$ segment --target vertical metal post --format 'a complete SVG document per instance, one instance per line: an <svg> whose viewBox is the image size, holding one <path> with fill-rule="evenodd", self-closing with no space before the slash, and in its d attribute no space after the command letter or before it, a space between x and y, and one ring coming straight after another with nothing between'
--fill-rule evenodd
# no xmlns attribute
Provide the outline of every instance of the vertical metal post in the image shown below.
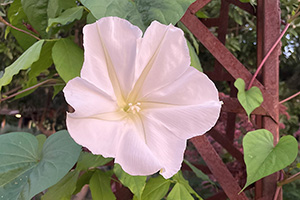
<svg viewBox="0 0 300 200"><path fill-rule="evenodd" d="M280 17L280 13L279 0L258 0L257 3L257 57L257 63L259 64L263 58L278 38L280 34L280 26L281 22ZM279 63L280 45L279 45L270 56L265 64L263 68L262 77L262 81L264 86L269 93L274 97L272 102L267 102L270 106L271 104L275 111L275 120L278 121L279 119L278 99L279 95ZM278 173L274 173L256 184L256 199L273 200L277 185L276 184L278 177ZM264 116L261 123L262 127L268 130L273 134L274 138L274 144L277 144L279 139L279 128L278 123L269 117ZM282 199L282 196L278 196L278 200Z"/></svg>

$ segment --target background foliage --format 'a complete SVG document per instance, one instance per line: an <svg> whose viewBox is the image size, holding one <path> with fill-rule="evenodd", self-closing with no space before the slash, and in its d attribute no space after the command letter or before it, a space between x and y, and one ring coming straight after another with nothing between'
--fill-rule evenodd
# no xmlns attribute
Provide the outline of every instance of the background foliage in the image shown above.
<svg viewBox="0 0 300 200"><path fill-rule="evenodd" d="M59 130L65 129L65 113L68 108L61 92L66 82L79 74L83 61L82 38L82 30L83 26L105 16L118 16L126 19L145 30L151 21L155 19L166 24L172 23L184 30L189 46L193 66L198 69L210 70L214 62L211 55L192 35L181 23L177 23L187 8L194 0L156 0L150 1L144 0L128 1L114 0L109 1L83 0L79 1L71 0L3 0L0 7L0 15L13 26L26 31L41 39L38 43L35 38L7 26L0 21L0 77L1 99L20 91L29 90L17 95L12 99L1 102L1 134L14 131L22 131L49 136ZM92 198L98 199L114 199L116 194L110 189L111 181L114 188L123 183L134 195L133 199L159 199L164 198L168 195L167 199L178 199L179 195L183 199L205 198L217 191L219 187L213 177L208 177L196 168L191 172L179 173L170 180L166 180L159 176L155 176L149 179L145 177L133 177L126 174L119 166L107 165L111 160L84 152L73 161L73 165L78 160L76 167L71 166L55 185L49 184L39 192L49 187L47 192L38 194L35 198L48 199L59 198L68 199L80 191L85 184L90 184ZM226 47L253 73L256 68L256 18L235 6L231 5L229 25L226 41ZM284 99L300 90L299 76L300 70L300 51L299 46L300 20L295 20L282 41L282 54L280 58L280 99ZM300 113L300 98L297 97L281 105L281 135L294 135L299 141L300 137L299 121ZM240 115L236 123L235 142L236 146L242 148L242 136L254 128L244 115ZM200 18L218 18L221 0L213 0L196 14ZM298 5L298 0L281 0L282 18L284 24ZM300 180L284 186L284 198L291 199L300 199L300 195L297 189ZM189 145L186 155L187 160L196 165L204 162L195 153L193 146ZM297 160L285 170L287 175L299 172L299 155ZM224 161L232 161L232 157L218 146L216 142L212 141ZM219 90L223 95L228 95L229 88L226 82L217 83ZM240 174L234 175L240 182L245 183L245 176ZM42 141L26 134L37 145ZM221 117L218 127L222 132L224 125ZM233 168L238 168L237 163L231 162ZM18 119L13 115L20 113L22 117ZM184 179L183 175L188 179L191 185ZM105 192L97 192L100 187ZM217 33L214 27L210 31ZM73 171L66 172L73 167ZM254 6L256 1L251 1Z"/></svg>

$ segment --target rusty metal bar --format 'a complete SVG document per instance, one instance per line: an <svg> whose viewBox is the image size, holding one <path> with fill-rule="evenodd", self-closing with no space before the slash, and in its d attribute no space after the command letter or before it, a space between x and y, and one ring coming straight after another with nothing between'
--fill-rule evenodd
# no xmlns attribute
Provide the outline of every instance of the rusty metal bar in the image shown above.
<svg viewBox="0 0 300 200"><path fill-rule="evenodd" d="M264 0L264 6L263 4L264 12L264 23L263 42L264 40L263 47L263 54L265 55L273 45L278 38L280 34L280 23L281 25L280 13L279 0L275 2L272 0ZM278 45L266 62L263 68L263 83L266 89L273 97L274 101L268 102L272 107L275 112L276 122L279 118L279 109L278 105L279 101L279 65L280 45ZM278 144L279 134L279 128L278 124L274 123L268 118L266 116L264 123L265 128L269 130L273 133L274 137L274 144Z"/></svg>
<svg viewBox="0 0 300 200"><path fill-rule="evenodd" d="M225 112L241 113L245 113L245 111L241 105L239 103L237 99L238 98L226 97L221 97L220 100L223 101L224 104L222 106L222 111ZM256 109L252 112L252 114L257 115L267 115L267 112L261 107L260 107Z"/></svg>
<svg viewBox="0 0 300 200"><path fill-rule="evenodd" d="M225 0L228 2L237 6L243 10L249 13L249 14L256 15L255 8L256 7L254 7L249 3L243 3L239 1L235 0Z"/></svg>
<svg viewBox="0 0 300 200"><path fill-rule="evenodd" d="M236 113L230 112L228 112L227 115L226 131L226 135L229 141L231 141L232 144L234 140L235 127L236 119ZM230 97L236 97L237 95L237 90L234 86L234 82L232 81L229 82L230 86Z"/></svg>
<svg viewBox="0 0 300 200"><path fill-rule="evenodd" d="M227 198L227 197L224 191L221 191L219 192L213 196L206 199L207 200L226 200Z"/></svg>
<svg viewBox="0 0 300 200"><path fill-rule="evenodd" d="M221 5L220 12L218 23L218 28L217 32L218 34L218 38L221 43L225 45L228 26L229 10L229 4L227 1L223 0L221 1ZM218 76L223 77L224 71L222 65L217 61L219 60L215 60L214 69L214 73ZM221 19L223 20L220 20Z"/></svg>
<svg viewBox="0 0 300 200"><path fill-rule="evenodd" d="M221 76L217 74L213 71L205 71L206 75L211 79L217 81L234 81L234 79L228 72L223 70L222 76Z"/></svg>
<svg viewBox="0 0 300 200"><path fill-rule="evenodd" d="M189 8L192 13L194 14L210 2L212 0L198 0L194 2L194 4L193 2Z"/></svg>
<svg viewBox="0 0 300 200"><path fill-rule="evenodd" d="M219 22L220 19L218 18L202 18L204 19L199 19L201 20L203 24L205 24L206 27L211 28L209 27L214 27L218 26Z"/></svg>
<svg viewBox="0 0 300 200"><path fill-rule="evenodd" d="M216 38L198 18L191 13L192 12L187 11L181 20L184 24L197 38L223 66L235 79L240 78L244 79L246 83L250 82L252 76L250 72L240 63L238 59L236 59L226 47ZM265 101L261 105L272 118L278 122L278 119L276 118L276 114L271 104L265 102L274 102L274 97L267 92L264 87L258 80L254 80L254 85L258 87L262 91L263 95Z"/></svg>
<svg viewBox="0 0 300 200"><path fill-rule="evenodd" d="M280 35L280 24L281 26L280 11L279 0L276 1L272 0L260 0L256 3L258 3L259 12L257 14L259 20L258 23L258 28L260 29L258 32L259 36L258 36L260 44L258 44L260 47L260 52L258 63L260 62L262 57L264 57ZM263 68L262 79L263 77L263 83L265 87L273 97L274 101L266 102L272 106L275 113L275 120L279 121L279 110L278 106L279 88L279 65L280 45L278 45L268 59ZM276 184L279 177L279 173L275 173L263 179L256 187L261 187L261 189L258 188L256 191L261 193L256 193L256 199L260 199L273 200L276 190L277 184ZM279 139L279 128L278 124L268 117L263 115L262 120L262 124L264 128L268 130L273 134L274 138L274 144L277 144ZM276 200L282 200L282 194L281 194Z"/></svg>
<svg viewBox="0 0 300 200"><path fill-rule="evenodd" d="M192 163L192 164L204 173L207 174L212 174L209 168L205 165L196 164ZM187 170L191 171L192 170L188 165L183 162L182 165L181 170Z"/></svg>
<svg viewBox="0 0 300 200"><path fill-rule="evenodd" d="M210 134L215 140L215 141L222 145L234 158L240 162L240 163L245 164L244 162L243 155L239 150L234 147L232 143L228 138L223 136L215 130L213 129L208 132L209 136Z"/></svg>
<svg viewBox="0 0 300 200"><path fill-rule="evenodd" d="M210 169L214 176L220 184L222 188L230 200L244 200L248 199L245 194L244 192L238 194L241 190L240 186L238 184L232 175L229 171L224 163L206 137L207 136L199 136L191 139L191 140L195 147L198 151Z"/></svg>

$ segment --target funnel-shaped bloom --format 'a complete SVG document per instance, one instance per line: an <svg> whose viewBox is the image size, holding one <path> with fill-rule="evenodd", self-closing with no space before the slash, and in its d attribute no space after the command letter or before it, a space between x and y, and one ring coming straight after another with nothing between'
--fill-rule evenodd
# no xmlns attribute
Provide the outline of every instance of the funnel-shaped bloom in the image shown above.
<svg viewBox="0 0 300 200"><path fill-rule="evenodd" d="M75 113L67 113L67 127L74 140L79 144L86 147L94 154L100 154L106 157L115 157L115 163L119 163L126 172L132 175L149 175L159 171L166 178L171 177L180 169L186 145L186 140L195 136L204 134L215 124L219 116L221 104L218 98L218 93L212 81L204 74L191 67L190 62L189 51L182 31L172 25L167 26L154 21L142 36L141 30L127 21L116 17L108 17L99 19L96 23L84 26L84 38L85 58L80 77L70 80L64 90L66 101L75 109Z"/></svg>

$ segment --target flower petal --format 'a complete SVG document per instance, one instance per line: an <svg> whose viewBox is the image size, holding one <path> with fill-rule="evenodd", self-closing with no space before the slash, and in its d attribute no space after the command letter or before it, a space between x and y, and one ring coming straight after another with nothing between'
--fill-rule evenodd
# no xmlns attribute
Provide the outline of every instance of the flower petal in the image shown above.
<svg viewBox="0 0 300 200"><path fill-rule="evenodd" d="M118 110L119 108L115 100L113 99L107 94L100 89L95 86L82 78L76 77L68 82L66 86L63 91L67 102L76 110L73 114L73 117L86 117L96 115L103 113L114 112Z"/></svg>
<svg viewBox="0 0 300 200"><path fill-rule="evenodd" d="M140 101L164 103L169 104L176 105L180 105L201 104L210 101L219 101L218 92L214 84L204 73L200 72L193 67L189 67L178 79L173 82L150 93L141 98Z"/></svg>
<svg viewBox="0 0 300 200"><path fill-rule="evenodd" d="M83 146L88 148L93 154L100 154L105 157L116 157L117 147L119 140L124 130L125 125L123 120L121 121L108 121L91 118L80 118L80 119L72 117L72 112L70 115L68 112L66 121L68 130L72 138L79 144Z"/></svg>
<svg viewBox="0 0 300 200"><path fill-rule="evenodd" d="M175 174L180 170L183 159L184 153L186 146L186 140L180 138L173 134L169 128L161 121L154 118L149 118L148 116L144 115L142 118L145 129L146 136L147 140L147 145L151 150L154 155L159 161L163 167L160 173L167 179L171 177Z"/></svg>
<svg viewBox="0 0 300 200"><path fill-rule="evenodd" d="M135 77L138 77L137 81L133 90L130 97L133 101L144 95L156 89L166 85L172 82L177 79L180 75L186 71L190 64L190 60L189 51L182 30L171 25L167 26L154 21L148 28L145 33L139 48L139 51L137 59Z"/></svg>
<svg viewBox="0 0 300 200"><path fill-rule="evenodd" d="M139 113L150 119L155 119L162 122L167 129L178 137L182 139L188 139L192 137L204 134L214 126L219 116L220 111L221 107L221 102L214 101L210 101L205 103L196 105L172 106L164 106L164 107L159 104L151 103L143 103L143 108Z"/></svg>
<svg viewBox="0 0 300 200"><path fill-rule="evenodd" d="M162 167L162 166L157 159L153 154L146 144L144 138L140 135L145 131L141 130L142 126L140 123L139 119L135 119L133 122L130 118L127 122L126 128L123 133L121 138L119 138L120 142L118 146L118 150L117 155L115 159L115 163L119 163L122 167L124 171L131 175L151 175L159 171ZM136 117L138 116L133 116Z"/></svg>
<svg viewBox="0 0 300 200"><path fill-rule="evenodd" d="M86 79L112 96L114 92L119 101L120 97L126 98L133 85L134 73L134 69L137 49L137 41L142 35L141 30L127 21L123 19L115 17L105 17L92 24L85 26L83 31L84 37L85 58L81 74L82 78Z"/></svg>

